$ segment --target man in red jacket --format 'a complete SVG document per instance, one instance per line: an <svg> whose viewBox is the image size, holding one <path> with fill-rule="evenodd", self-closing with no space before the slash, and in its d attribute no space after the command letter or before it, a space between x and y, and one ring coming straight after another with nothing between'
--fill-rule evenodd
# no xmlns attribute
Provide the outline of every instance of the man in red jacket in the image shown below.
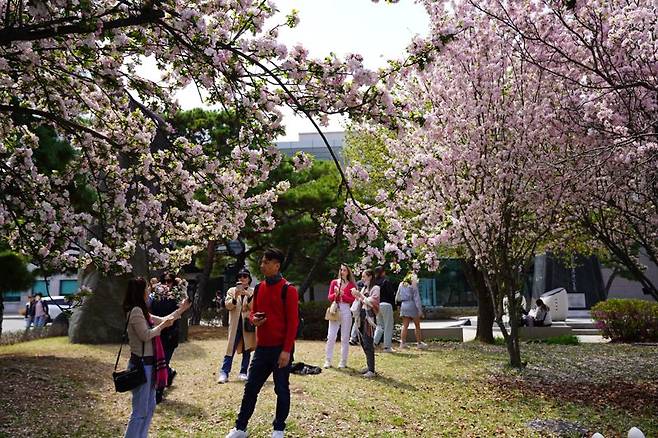
<svg viewBox="0 0 658 438"><path fill-rule="evenodd" d="M271 374L273 374L275 392L277 396L275 419L273 425L272 438L280 438L284 437L285 421L290 411L290 394L289 385L290 365L298 323L298 293L295 287L289 285L279 272L285 257L280 250L272 248L265 251L259 268L266 279L257 286L250 314L250 319L256 327L256 347L250 367L239 414L235 426L226 437L231 438L244 438L248 436L246 432L248 422L254 411L258 395L262 387Z"/></svg>

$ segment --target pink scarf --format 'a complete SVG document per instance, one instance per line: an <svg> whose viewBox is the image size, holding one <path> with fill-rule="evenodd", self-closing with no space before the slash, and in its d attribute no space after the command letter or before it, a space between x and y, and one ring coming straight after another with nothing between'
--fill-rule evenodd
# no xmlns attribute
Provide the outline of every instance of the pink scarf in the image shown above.
<svg viewBox="0 0 658 438"><path fill-rule="evenodd" d="M163 346L159 335L152 338L152 341L155 363L154 371L155 375L155 385L157 389L162 389L166 387L168 382L168 366L165 359L165 355ZM149 323L153 326L153 322L149 319Z"/></svg>

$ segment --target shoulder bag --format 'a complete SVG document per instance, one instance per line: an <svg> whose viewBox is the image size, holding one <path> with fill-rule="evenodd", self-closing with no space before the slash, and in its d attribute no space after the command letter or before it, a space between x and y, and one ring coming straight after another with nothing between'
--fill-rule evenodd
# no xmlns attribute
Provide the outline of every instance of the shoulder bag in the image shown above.
<svg viewBox="0 0 658 438"><path fill-rule="evenodd" d="M134 389L147 382L143 361L143 356L145 346L143 342L142 356L138 364L134 364L134 368L128 369L121 371L117 371L118 364L123 346L127 338L127 329L129 321L129 315L127 320L123 338L117 357L115 364L114 371L112 375L116 392L126 392Z"/></svg>

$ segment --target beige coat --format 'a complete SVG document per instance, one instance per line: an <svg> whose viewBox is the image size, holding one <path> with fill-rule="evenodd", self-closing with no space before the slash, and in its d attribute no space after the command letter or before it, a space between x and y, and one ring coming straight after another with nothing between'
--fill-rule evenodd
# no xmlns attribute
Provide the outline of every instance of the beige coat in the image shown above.
<svg viewBox="0 0 658 438"><path fill-rule="evenodd" d="M236 353L242 353L246 350L251 350L255 349L256 343L255 332L246 332L244 329L244 321L248 319L251 308L251 303L249 299L253 296L253 288L247 288L247 296L240 296L236 298L235 293L235 287L228 290L225 300L225 306L229 314L229 320L228 339L226 355L231 356L233 353L233 349L237 334L240 313L242 313L242 318L243 328L242 326L243 340L237 345Z"/></svg>

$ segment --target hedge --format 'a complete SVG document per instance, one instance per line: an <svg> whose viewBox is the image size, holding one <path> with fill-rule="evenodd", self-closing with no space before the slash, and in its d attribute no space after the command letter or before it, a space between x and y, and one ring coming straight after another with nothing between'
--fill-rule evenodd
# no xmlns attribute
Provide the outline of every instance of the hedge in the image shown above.
<svg viewBox="0 0 658 438"><path fill-rule="evenodd" d="M658 342L658 303L635 299L610 299L598 303L591 309L591 314L603 336L610 339L614 342Z"/></svg>

